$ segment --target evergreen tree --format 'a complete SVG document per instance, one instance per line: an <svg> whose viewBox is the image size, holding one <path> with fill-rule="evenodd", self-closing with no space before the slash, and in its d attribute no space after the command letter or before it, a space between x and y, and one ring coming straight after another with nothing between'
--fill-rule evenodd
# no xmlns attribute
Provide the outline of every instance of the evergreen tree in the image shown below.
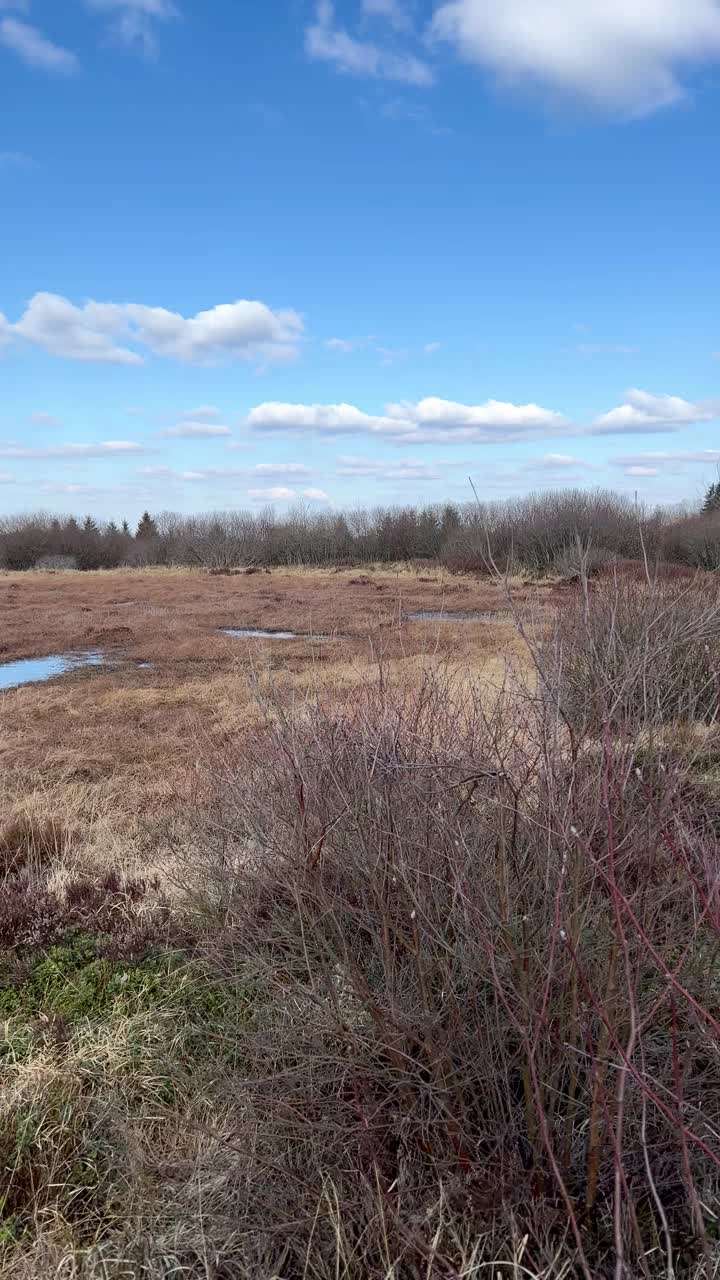
<svg viewBox="0 0 720 1280"><path fill-rule="evenodd" d="M702 508L703 513L713 512L720 509L720 480L710 484L706 493Z"/></svg>
<svg viewBox="0 0 720 1280"><path fill-rule="evenodd" d="M85 534L92 535L98 533L98 527L92 517L88 515L85 520L83 526L83 530Z"/></svg>
<svg viewBox="0 0 720 1280"><path fill-rule="evenodd" d="M129 524L127 520L123 520L122 525L122 534L128 537L132 536Z"/></svg>
<svg viewBox="0 0 720 1280"><path fill-rule="evenodd" d="M105 532L108 537L113 537L117 536L118 532L118 527L114 521L110 521L106 527Z"/></svg>
<svg viewBox="0 0 720 1280"><path fill-rule="evenodd" d="M136 533L136 540L147 540L158 536L158 529L156 523L148 511L145 511L138 525Z"/></svg>

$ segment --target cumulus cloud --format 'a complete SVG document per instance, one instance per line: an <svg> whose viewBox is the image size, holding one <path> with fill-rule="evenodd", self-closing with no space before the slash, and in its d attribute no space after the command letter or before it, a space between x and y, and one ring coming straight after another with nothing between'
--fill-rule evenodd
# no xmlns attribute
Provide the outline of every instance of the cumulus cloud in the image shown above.
<svg viewBox="0 0 720 1280"><path fill-rule="evenodd" d="M317 0L315 22L307 28L305 35L305 50L311 59L329 63L342 73L410 84L419 87L427 87L433 84L434 76L429 66L411 53L384 48L365 40L358 39L336 25L333 0Z"/></svg>
<svg viewBox="0 0 720 1280"><path fill-rule="evenodd" d="M308 405L277 402L266 402L250 410L246 424L255 430L271 432L317 432L321 434L370 433L389 433L401 430L404 424L366 414L354 406L345 403L324 405L320 404Z"/></svg>
<svg viewBox="0 0 720 1280"><path fill-rule="evenodd" d="M323 490L319 488L310 487L301 490L301 497L308 501L324 503L329 503L331 500L328 494Z"/></svg>
<svg viewBox="0 0 720 1280"><path fill-rule="evenodd" d="M248 491L248 496L254 500L275 501L288 501L293 499L296 495L294 490L287 487L279 486L274 486L265 488L250 488Z"/></svg>
<svg viewBox="0 0 720 1280"><path fill-rule="evenodd" d="M599 109L640 116L680 100L685 93L681 77L684 70L720 55L720 4L715 0L640 0L501 0L444 0L435 12L431 30L436 38L451 43L462 59L495 73L501 80L518 86L537 85L557 95L571 96Z"/></svg>
<svg viewBox="0 0 720 1280"><path fill-rule="evenodd" d="M54 43L43 35L36 27L18 19L9 17L0 20L0 43L12 52L22 61L32 67L63 75L72 75L79 69L78 59L74 53Z"/></svg>
<svg viewBox="0 0 720 1280"><path fill-rule="evenodd" d="M178 17L178 9L172 0L85 0L86 7L93 11L109 15L112 19L110 29L113 36L126 45L136 47L147 56L154 56L157 50L155 27L156 22Z"/></svg>
<svg viewBox="0 0 720 1280"><path fill-rule="evenodd" d="M670 432L694 423L711 420L719 415L720 405L709 402L694 403L681 398L665 394L656 394L635 389L625 392L625 403L595 419L591 429L593 434L649 433L663 431Z"/></svg>
<svg viewBox="0 0 720 1280"><path fill-rule="evenodd" d="M145 447L139 443L121 440L100 442L95 444L67 444L55 446L34 448L10 444L0 446L0 458L39 461L50 459L72 459L114 457L121 457L146 452Z"/></svg>
<svg viewBox="0 0 720 1280"><path fill-rule="evenodd" d="M220 424L187 421L189 422L181 422L176 425L161 432L162 436L173 438L198 439L230 436L232 432L230 427Z"/></svg>
<svg viewBox="0 0 720 1280"><path fill-rule="evenodd" d="M387 404L383 415L370 415L349 404L291 404L268 402L253 408L247 418L247 425L258 431L311 432L334 435L363 434L386 436L403 443L426 443L451 440L490 442L523 439L539 434L550 434L563 428L567 421L561 415L534 404L518 405L490 400L481 405L470 406L433 397L418 401Z"/></svg>
<svg viewBox="0 0 720 1280"><path fill-rule="evenodd" d="M141 347L158 355L191 364L211 364L226 360L282 360L296 355L303 328L302 318L294 311L275 311L262 302L245 300L219 305L190 317L161 308L129 303L119 304L90 301L79 307L62 296L49 293L38 293L31 300L22 316L8 331L55 355L85 362L137 365L144 363L144 356L133 348Z"/></svg>
<svg viewBox="0 0 720 1280"><path fill-rule="evenodd" d="M254 501L277 502L287 502L301 500L326 503L331 502L329 497L322 489L310 487L298 490L283 486L270 486L272 487L252 488L248 489L248 496Z"/></svg>

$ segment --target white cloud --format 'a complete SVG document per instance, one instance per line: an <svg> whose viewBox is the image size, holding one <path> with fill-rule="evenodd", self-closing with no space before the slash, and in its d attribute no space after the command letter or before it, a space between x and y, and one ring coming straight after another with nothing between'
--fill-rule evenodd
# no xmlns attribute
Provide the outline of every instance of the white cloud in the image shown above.
<svg viewBox="0 0 720 1280"><path fill-rule="evenodd" d="M267 402L251 409L246 422L253 429L264 431L282 431L317 432L322 434L367 433L389 433L402 430L403 424L365 414L354 406L348 404L310 405Z"/></svg>
<svg viewBox="0 0 720 1280"><path fill-rule="evenodd" d="M264 476L290 477L294 476L298 477L311 475L310 471L305 465L297 463L269 463L267 464L258 464L253 469L253 473L259 477Z"/></svg>
<svg viewBox="0 0 720 1280"><path fill-rule="evenodd" d="M451 0L444 0L436 10L431 29L436 37L452 43L461 58L496 73L501 80L517 86L538 85L556 95L568 95L605 111L640 116L682 99L685 92L679 75L693 64L715 60L720 53L720 5L717 0L575 0Z"/></svg>
<svg viewBox="0 0 720 1280"><path fill-rule="evenodd" d="M560 414L532 403L521 405L491 399L480 405L467 405L434 397L428 397L416 403L406 402L386 405L386 413L392 418L403 418L411 422L411 433L402 433L406 441L415 438L429 442L446 438L464 439L485 442L526 438L538 434L550 435L566 426L568 421Z"/></svg>
<svg viewBox="0 0 720 1280"><path fill-rule="evenodd" d="M327 503L331 501L328 495L322 489L310 487L298 490L283 486L270 486L272 487L252 488L248 489L248 495L253 501L276 502L288 502L302 500L312 502Z"/></svg>
<svg viewBox="0 0 720 1280"><path fill-rule="evenodd" d="M157 48L155 30L154 26L155 22L178 17L178 9L172 0L84 0L89 9L112 16L113 20L110 27L112 34L123 43L129 46L136 46L147 56L154 56Z"/></svg>
<svg viewBox="0 0 720 1280"><path fill-rule="evenodd" d="M424 354L429 356L437 353L441 350L443 343L436 341L429 342L424 345L423 350Z"/></svg>
<svg viewBox="0 0 720 1280"><path fill-rule="evenodd" d="M479 406L471 406L430 397L415 403L407 402L385 405L385 415L370 415L349 404L308 405L267 402L253 408L247 417L247 426L260 431L313 432L332 435L353 434L381 435L407 443L425 443L448 440L487 442L523 439L539 434L549 435L563 428L567 422L561 415L533 404L519 405L491 400Z"/></svg>
<svg viewBox="0 0 720 1280"><path fill-rule="evenodd" d="M639 478L651 478L659 475L659 469L647 466L635 465L627 468L625 472L625 476Z"/></svg>
<svg viewBox="0 0 720 1280"><path fill-rule="evenodd" d="M127 332L127 323L120 305L89 302L82 307L77 307L61 296L48 293L38 293L32 299L20 319L12 328L14 333L51 354L81 361L133 365L143 364L143 359L139 354L115 343L114 338Z"/></svg>
<svg viewBox="0 0 720 1280"><path fill-rule="evenodd" d="M403 51L397 52L351 36L347 31L335 26L334 6L330 0L317 0L315 23L306 29L305 46L308 56L314 60L327 62L343 73L411 84L420 87L428 87L435 81L430 67L412 54Z"/></svg>
<svg viewBox="0 0 720 1280"><path fill-rule="evenodd" d="M610 465L622 467L675 467L679 464L689 463L693 464L716 465L720 463L720 450L668 451L646 452L624 456L609 458Z"/></svg>
<svg viewBox="0 0 720 1280"><path fill-rule="evenodd" d="M436 468L415 461L391 462L370 459L353 455L342 455L337 458L336 474L341 477L368 478L397 481L404 480L440 479L442 474Z"/></svg>
<svg viewBox="0 0 720 1280"><path fill-rule="evenodd" d="M4 314L0 311L0 347L10 342L12 335L12 329L7 319Z"/></svg>
<svg viewBox="0 0 720 1280"><path fill-rule="evenodd" d="M571 455L548 453L540 459L527 463L526 469L537 469L551 471L576 470L596 470L595 466L587 461Z"/></svg>
<svg viewBox="0 0 720 1280"><path fill-rule="evenodd" d="M162 465L140 467L136 469L136 474L149 479L156 479L168 481L198 482L203 481L234 481L244 476L245 472L238 469L228 468L209 468L178 470Z"/></svg>
<svg viewBox="0 0 720 1280"><path fill-rule="evenodd" d="M0 472L0 484L11 484L16 482L16 478L12 474L5 472Z"/></svg>
<svg viewBox="0 0 720 1280"><path fill-rule="evenodd" d="M380 18L388 21L396 30L409 30L412 25L410 18L400 0L362 0L362 14L369 18Z"/></svg>
<svg viewBox="0 0 720 1280"><path fill-rule="evenodd" d="M219 305L188 318L163 308L134 304L99 303L92 300L78 307L60 295L39 292L33 297L19 321L9 330L51 354L81 361L131 365L144 363L143 355L126 344L131 343L165 357L193 364L211 364L226 359L260 359L266 362L296 355L303 328L302 318L295 311L274 311L262 302L245 300Z"/></svg>
<svg viewBox="0 0 720 1280"><path fill-rule="evenodd" d="M0 458L39 461L50 459L62 459L119 457L146 452L145 446L135 442L123 441L107 441L94 444L69 444L35 448L9 444L0 446Z"/></svg>
<svg viewBox="0 0 720 1280"><path fill-rule="evenodd" d="M250 488L248 491L248 496L254 500L275 501L289 501L296 497L295 490L281 486L274 486L266 488Z"/></svg>
<svg viewBox="0 0 720 1280"><path fill-rule="evenodd" d="M321 489L310 487L302 490L300 495L305 499L314 502L328 503L331 501L329 495Z"/></svg>
<svg viewBox="0 0 720 1280"><path fill-rule="evenodd" d="M346 354L349 354L365 348L375 341L373 335L368 336L348 339L337 337L332 337L324 342L325 347L331 350Z"/></svg>
<svg viewBox="0 0 720 1280"><path fill-rule="evenodd" d="M161 436L173 438L198 439L218 437L226 437L232 434L231 428L226 425L196 422L181 422L171 428L166 429L161 432Z"/></svg>
<svg viewBox="0 0 720 1280"><path fill-rule="evenodd" d="M655 394L636 389L626 391L625 401L622 405L596 418L591 429L593 434L648 433L662 431L674 431L685 425L711 420L719 415L720 406L709 403L693 403L678 397L662 394Z"/></svg>
<svg viewBox="0 0 720 1280"><path fill-rule="evenodd" d="M27 65L60 74L74 74L79 68L78 59L74 53L50 41L34 26L14 18L5 18L0 21L0 43L13 52Z"/></svg>
<svg viewBox="0 0 720 1280"><path fill-rule="evenodd" d="M181 416L184 421L201 421L211 419L216 419L222 416L220 409L215 406L209 405L200 405L193 409L183 412Z"/></svg>

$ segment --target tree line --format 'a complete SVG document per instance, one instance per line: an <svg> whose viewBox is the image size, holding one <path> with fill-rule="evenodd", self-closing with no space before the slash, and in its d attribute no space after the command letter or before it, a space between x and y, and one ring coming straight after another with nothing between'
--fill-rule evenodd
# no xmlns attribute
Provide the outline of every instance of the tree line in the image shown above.
<svg viewBox="0 0 720 1280"><path fill-rule="evenodd" d="M182 565L221 570L237 567L306 564L313 565L434 560L456 569L483 570L491 562L502 568L515 567L535 573L566 571L574 566L580 549L597 563L615 558L638 559L650 555L710 570L720 568L720 482L710 487L700 510L690 514L640 507L624 496L608 491L565 490L499 502L373 508L342 512L296 509L280 515L269 509L258 512L232 511L199 516L144 512L134 530L127 521L101 523L89 515L83 520L38 514L0 519L0 567L8 570L71 568L86 570L147 565Z"/></svg>

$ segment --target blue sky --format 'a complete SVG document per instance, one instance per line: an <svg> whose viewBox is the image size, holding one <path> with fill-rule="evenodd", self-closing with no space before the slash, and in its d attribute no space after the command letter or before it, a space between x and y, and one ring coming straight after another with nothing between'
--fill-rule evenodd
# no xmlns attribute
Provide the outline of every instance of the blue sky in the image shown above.
<svg viewBox="0 0 720 1280"><path fill-rule="evenodd" d="M134 518L141 509L191 511L305 502L316 507L468 499L468 475L488 500L563 485L612 486L658 503L697 499L720 461L720 219L720 0L395 0L0 0L0 509L6 513L42 509Z"/></svg>

